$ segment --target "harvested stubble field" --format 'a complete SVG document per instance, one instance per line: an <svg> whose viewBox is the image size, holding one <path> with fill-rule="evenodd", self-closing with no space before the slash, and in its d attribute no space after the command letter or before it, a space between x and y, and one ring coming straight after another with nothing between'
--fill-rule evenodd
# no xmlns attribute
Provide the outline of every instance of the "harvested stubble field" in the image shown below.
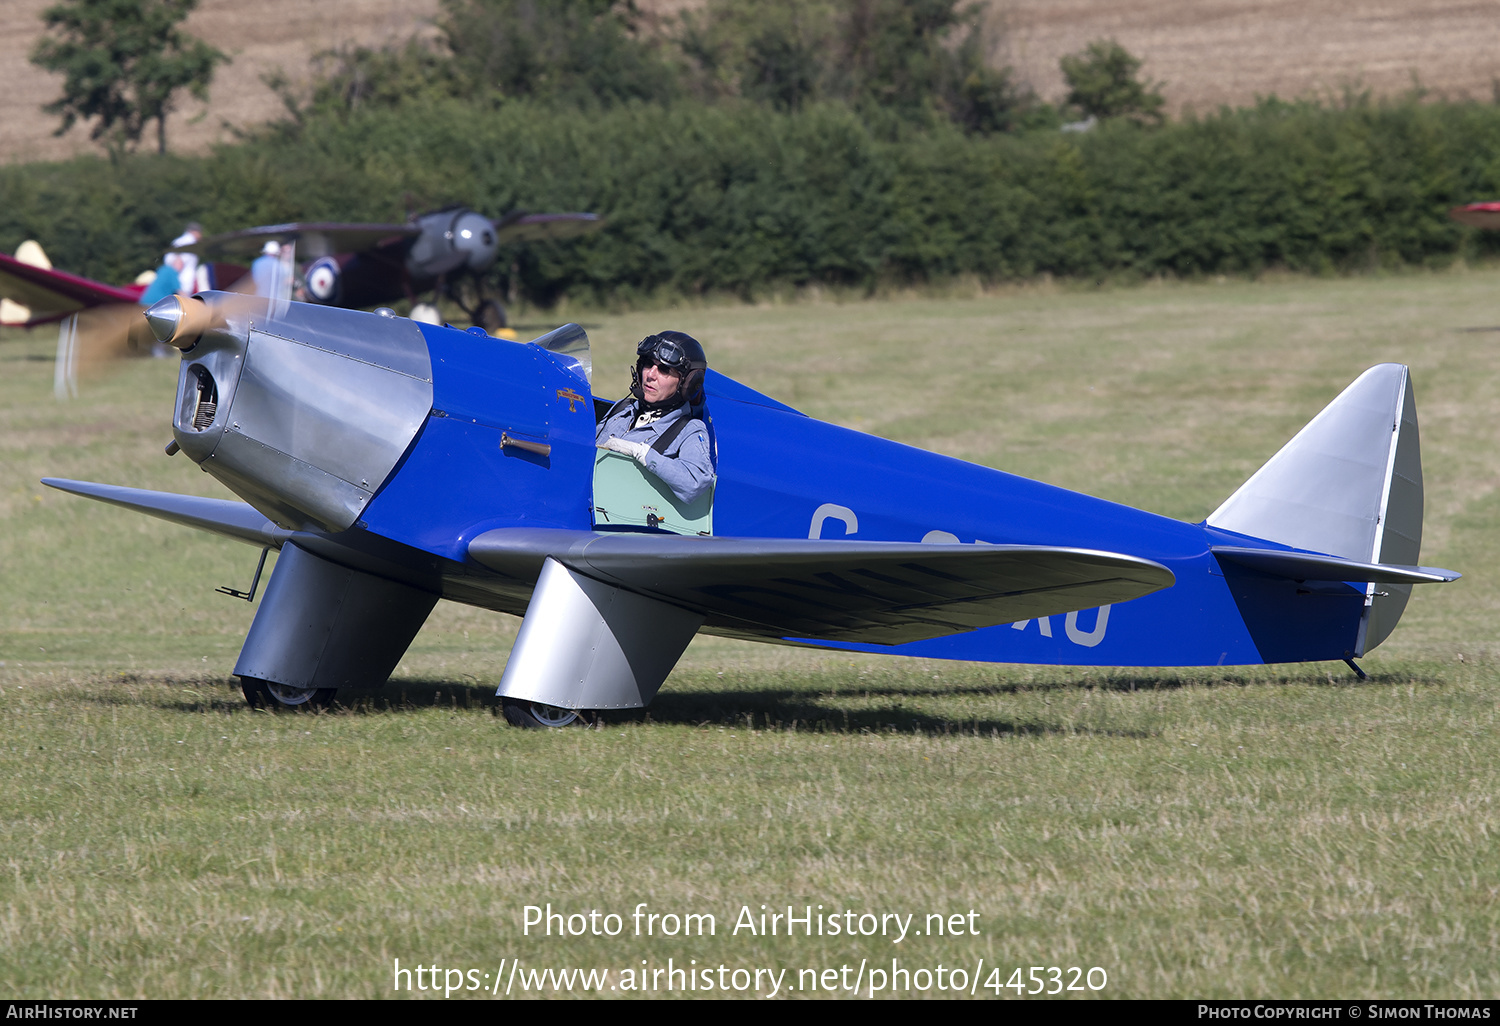
<svg viewBox="0 0 1500 1026"><path fill-rule="evenodd" d="M1338 98L1347 88L1389 97L1419 85L1442 97L1488 99L1499 69L1495 62L1500 26L1493 3L1454 3L1450 0L987 0L992 56L1051 103L1067 94L1057 61L1097 39L1115 38L1144 61L1143 74L1160 85L1172 113L1252 104L1260 96ZM234 58L218 72L207 104L185 99L169 120L169 141L177 151L200 152L254 124L284 116L284 106L263 78L279 69L300 85L315 53L349 44L380 46L435 31L431 25L442 9L437 0L261 0L201 0L185 27ZM26 59L43 31L41 15L55 0L8 0L0 6L0 162L50 160L99 151L82 125L61 138L52 135L59 121L39 109L61 93L61 78L42 73ZM678 12L703 7L702 0L636 0L649 30L672 30Z"/></svg>
<svg viewBox="0 0 1500 1026"><path fill-rule="evenodd" d="M571 310L592 332L601 391L623 388L633 340L669 324L696 333L721 369L819 417L1197 521L1368 364L1395 359L1413 366L1428 485L1424 561L1465 571L1462 582L1420 591L1396 635L1366 661L1367 683L1337 665L1154 672L1008 667L844 655L698 639L646 716L615 718L599 731L524 732L505 726L492 699L516 622L442 602L389 685L325 715L281 716L247 711L228 675L253 609L211 589L248 584L255 550L38 487L45 474L215 494L215 482L162 452L175 373L172 362L131 362L66 405L51 400L50 338L0 336L0 935L0 991L19 997L390 996L394 961L495 974L499 967L609 969L606 995L625 969L679 966L788 969L781 992L811 997L812 970L882 967L983 969L976 993L1033 966L1106 970L1101 996L1486 997L1500 989L1496 616L1499 595L1500 271L1459 269L1444 274L1063 290L692 308L621 315ZM867 913L977 913L975 935L770 938L731 932L742 905ZM522 935L523 906L551 903L555 910L626 915L619 938ZM650 911L716 915L714 937L633 937L628 914L644 901Z"/></svg>

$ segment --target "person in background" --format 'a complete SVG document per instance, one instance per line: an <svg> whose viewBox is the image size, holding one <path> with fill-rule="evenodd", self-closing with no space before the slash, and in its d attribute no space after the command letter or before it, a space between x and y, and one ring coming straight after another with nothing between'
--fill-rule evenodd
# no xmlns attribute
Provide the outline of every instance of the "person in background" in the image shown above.
<svg viewBox="0 0 1500 1026"><path fill-rule="evenodd" d="M169 252L164 261L173 268L177 279L177 292L184 296L189 296L197 292L206 290L212 287L208 279L208 269L206 265L201 265L196 254L189 252ZM196 245L203 237L202 226L194 222L188 224L183 234L173 240L172 247L176 247Z"/></svg>
<svg viewBox="0 0 1500 1026"><path fill-rule="evenodd" d="M255 293L260 296L276 298L277 284L280 273L280 244L273 240L265 242L261 255L254 260L251 266L251 276L255 286Z"/></svg>
<svg viewBox="0 0 1500 1026"><path fill-rule="evenodd" d="M179 293L180 285L178 274L171 261L164 259L162 263L156 270L152 279L139 299L140 306L148 308L160 300Z"/></svg>

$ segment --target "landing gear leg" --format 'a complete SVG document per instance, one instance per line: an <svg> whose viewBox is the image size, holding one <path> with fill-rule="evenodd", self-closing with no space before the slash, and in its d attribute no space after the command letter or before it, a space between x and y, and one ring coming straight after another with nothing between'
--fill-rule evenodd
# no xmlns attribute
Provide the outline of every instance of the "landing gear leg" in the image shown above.
<svg viewBox="0 0 1500 1026"><path fill-rule="evenodd" d="M497 300L487 299L480 303L474 315L474 323L492 335L508 326L506 310Z"/></svg>
<svg viewBox="0 0 1500 1026"><path fill-rule="evenodd" d="M508 327L508 319L505 307L497 300L486 297L482 282L476 277L466 277L458 286L440 284L446 295L461 307L474 325L481 327L489 334L496 335Z"/></svg>
<svg viewBox="0 0 1500 1026"><path fill-rule="evenodd" d="M448 293L444 279L440 277L435 284L432 291L430 301L426 302L415 302L415 295L409 292L409 297L413 302L410 314L410 319L423 323L439 325L444 323L439 303L441 298Z"/></svg>

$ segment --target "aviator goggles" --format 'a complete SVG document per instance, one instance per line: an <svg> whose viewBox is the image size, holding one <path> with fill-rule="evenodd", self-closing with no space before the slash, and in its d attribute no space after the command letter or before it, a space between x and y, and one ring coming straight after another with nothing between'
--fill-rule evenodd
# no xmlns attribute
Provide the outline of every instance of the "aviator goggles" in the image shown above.
<svg viewBox="0 0 1500 1026"><path fill-rule="evenodd" d="M664 338L659 335L652 335L642 339L637 348L638 357L649 360L666 370L681 374L689 369L690 362L687 354L681 345L673 340Z"/></svg>

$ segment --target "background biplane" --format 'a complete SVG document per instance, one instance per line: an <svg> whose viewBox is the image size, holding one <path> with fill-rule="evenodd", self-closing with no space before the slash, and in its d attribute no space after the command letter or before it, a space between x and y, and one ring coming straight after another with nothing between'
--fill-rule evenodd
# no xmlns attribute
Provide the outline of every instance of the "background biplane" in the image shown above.
<svg viewBox="0 0 1500 1026"><path fill-rule="evenodd" d="M1479 202L1454 207L1449 210L1449 217L1462 224L1483 229L1500 229L1500 202Z"/></svg>
<svg viewBox="0 0 1500 1026"><path fill-rule="evenodd" d="M507 326L507 312L497 299L485 295L481 276L493 266L502 245L574 238L602 228L603 220L593 213L531 213L517 210L495 221L467 208L456 206L414 216L405 223L381 224L321 222L299 222L244 229L207 238L187 249L207 259L231 258L249 261L270 241L294 248L307 303L358 308L432 295L428 311L413 310L417 319L437 322L436 300L441 295L454 301L477 324L492 333Z"/></svg>
<svg viewBox="0 0 1500 1026"><path fill-rule="evenodd" d="M213 293L161 301L147 313L156 338L183 351L169 453L180 451L244 499L243 503L50 478L50 486L281 552L234 670L253 706L325 705L337 689L384 682L440 597L525 617L498 692L512 723L549 726L648 703L698 630L734 638L960 660L1115 666L1227 665L1324 660L1355 662L1395 628L1415 584L1452 581L1457 573L1418 566L1424 502L1415 406L1408 368L1386 363L1367 370L1201 524L1185 523L820 422L713 371L705 384L720 457L710 536L679 534L669 502L653 510L655 529L618 529L596 484L595 418L587 334L570 324L527 343L472 345L464 332L394 316Z"/></svg>

